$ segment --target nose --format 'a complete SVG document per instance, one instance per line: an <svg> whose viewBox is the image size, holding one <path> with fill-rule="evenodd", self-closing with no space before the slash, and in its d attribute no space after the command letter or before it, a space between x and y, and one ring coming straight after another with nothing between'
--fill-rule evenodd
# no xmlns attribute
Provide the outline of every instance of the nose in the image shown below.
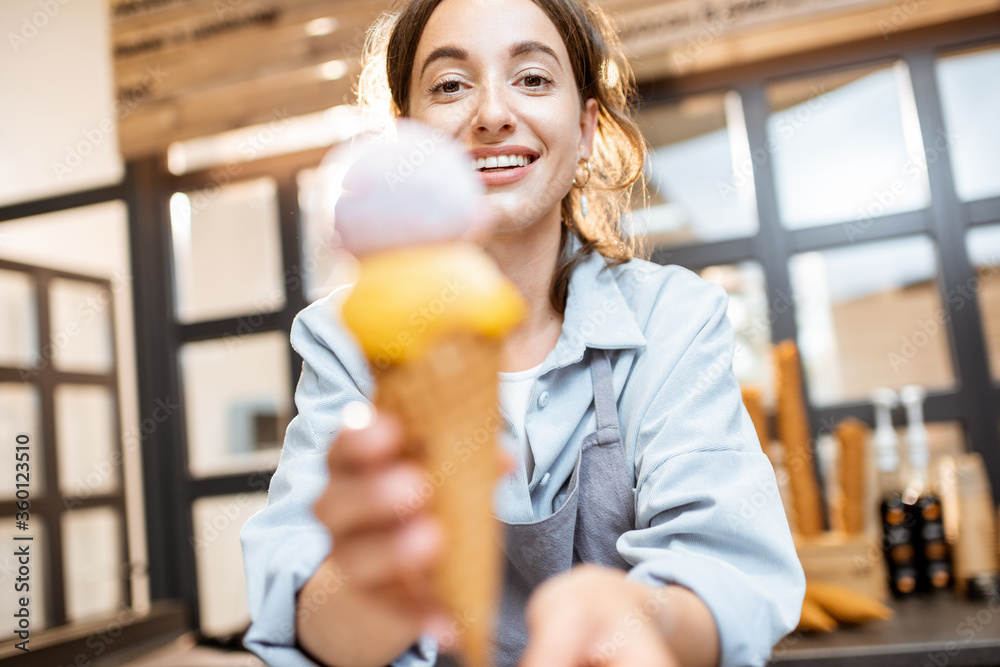
<svg viewBox="0 0 1000 667"><path fill-rule="evenodd" d="M516 129L516 117L510 107L506 98L506 92L502 86L491 85L482 87L472 121L472 128L475 134L485 139L511 133Z"/></svg>

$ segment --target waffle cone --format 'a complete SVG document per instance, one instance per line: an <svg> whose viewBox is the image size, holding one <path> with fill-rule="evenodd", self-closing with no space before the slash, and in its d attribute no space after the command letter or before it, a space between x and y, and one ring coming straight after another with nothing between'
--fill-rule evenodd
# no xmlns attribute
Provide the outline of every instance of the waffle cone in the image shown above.
<svg viewBox="0 0 1000 667"><path fill-rule="evenodd" d="M755 387L742 387L741 391L743 402L757 433L758 439L762 449L766 454L770 448L771 440L766 412L763 406L761 396L761 391Z"/></svg>
<svg viewBox="0 0 1000 667"><path fill-rule="evenodd" d="M858 536L864 532L866 513L868 505L865 493L865 481L867 477L865 466L865 454L869 433L868 426L852 417L840 423L836 430L836 437L841 446L840 465L840 484L841 488L840 501L841 522L845 533Z"/></svg>
<svg viewBox="0 0 1000 667"><path fill-rule="evenodd" d="M822 503L814 472L810 429L803 396L798 348L793 341L787 340L778 344L774 350L777 380L777 420L778 434L785 448L785 464L790 474L795 526L800 534L806 537L815 537L823 531Z"/></svg>
<svg viewBox="0 0 1000 667"><path fill-rule="evenodd" d="M438 602L455 618L454 637L444 636L440 648L446 652L455 641L468 667L487 667L491 662L490 642L502 583L502 525L493 517L493 487L503 471L496 436L504 421L497 408L497 379L502 341L470 332L446 336L432 343L424 355L376 371L376 407L398 416L407 435L408 453L424 467L434 488L425 498L429 509L444 525L446 544L433 576Z"/></svg>
<svg viewBox="0 0 1000 667"><path fill-rule="evenodd" d="M821 607L809 597L804 598L799 624L796 628L801 631L807 631L830 632L834 630L838 627L837 621L832 617Z"/></svg>
<svg viewBox="0 0 1000 667"><path fill-rule="evenodd" d="M874 599L843 586L825 583L808 581L805 598L820 606L828 614L839 623L854 624L875 620L888 620L892 618L893 614L892 610Z"/></svg>

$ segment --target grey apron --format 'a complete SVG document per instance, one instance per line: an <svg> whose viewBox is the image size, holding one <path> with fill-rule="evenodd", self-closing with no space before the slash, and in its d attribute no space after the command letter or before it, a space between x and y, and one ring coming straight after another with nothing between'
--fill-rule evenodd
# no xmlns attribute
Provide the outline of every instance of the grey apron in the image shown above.
<svg viewBox="0 0 1000 667"><path fill-rule="evenodd" d="M507 557L503 599L495 635L496 643L495 667L515 667L528 643L524 614L527 601L534 588L549 578L567 571L576 563L592 563L628 570L630 566L617 551L616 542L622 534L634 528L634 496L621 438L610 361L606 350L591 349L591 369L597 429L583 440L562 506L551 516L534 522L507 523L505 550ZM439 667L456 665L452 656L441 655L437 663Z"/></svg>

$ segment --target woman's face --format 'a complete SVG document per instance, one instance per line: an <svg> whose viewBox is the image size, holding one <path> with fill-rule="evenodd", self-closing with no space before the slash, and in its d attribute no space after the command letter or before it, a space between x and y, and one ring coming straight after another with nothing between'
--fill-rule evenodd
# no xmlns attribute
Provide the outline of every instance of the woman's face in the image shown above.
<svg viewBox="0 0 1000 667"><path fill-rule="evenodd" d="M431 15L418 44L410 85L409 116L447 131L467 148L487 189L487 200L501 232L523 229L534 224L559 224L561 199L570 191L579 158L590 158L597 119L597 101L590 99L583 109L566 47L556 27L532 0L443 0Z"/></svg>

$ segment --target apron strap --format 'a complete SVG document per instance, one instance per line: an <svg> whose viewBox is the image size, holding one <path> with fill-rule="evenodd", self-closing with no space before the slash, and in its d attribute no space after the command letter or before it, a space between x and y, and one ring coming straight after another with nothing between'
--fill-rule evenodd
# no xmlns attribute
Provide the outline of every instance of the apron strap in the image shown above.
<svg viewBox="0 0 1000 667"><path fill-rule="evenodd" d="M593 382L597 431L601 432L607 429L619 430L619 423L617 407L614 392L612 373L612 367L607 350L592 348L593 358L591 364L591 369Z"/></svg>

